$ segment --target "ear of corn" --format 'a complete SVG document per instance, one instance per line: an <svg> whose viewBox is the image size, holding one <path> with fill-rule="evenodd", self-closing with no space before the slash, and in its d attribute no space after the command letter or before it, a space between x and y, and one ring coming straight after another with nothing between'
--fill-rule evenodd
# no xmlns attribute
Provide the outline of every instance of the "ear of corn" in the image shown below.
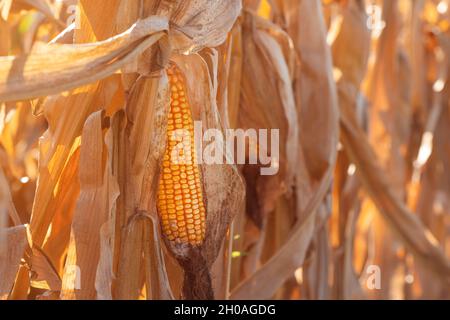
<svg viewBox="0 0 450 320"><path fill-rule="evenodd" d="M205 207L203 199L199 168L196 159L193 119L187 96L185 80L180 70L173 64L167 71L170 83L171 97L167 131L167 145L163 161L159 184L157 206L162 225L163 234L171 241L178 243L188 243L192 245L200 245L203 241L205 234Z"/></svg>
<svg viewBox="0 0 450 320"><path fill-rule="evenodd" d="M450 299L450 184L450 110L448 106L450 75L450 0L393 1L371 0L272 0L156 0L134 1L118 0L0 1L0 286L0 300L135 299L344 299ZM203 164L195 146L197 107L201 107L201 115L212 135L204 136L206 160ZM158 223L152 222L150 204L158 209ZM300 286L284 280L294 275ZM351 262L340 258L343 247Z"/></svg>

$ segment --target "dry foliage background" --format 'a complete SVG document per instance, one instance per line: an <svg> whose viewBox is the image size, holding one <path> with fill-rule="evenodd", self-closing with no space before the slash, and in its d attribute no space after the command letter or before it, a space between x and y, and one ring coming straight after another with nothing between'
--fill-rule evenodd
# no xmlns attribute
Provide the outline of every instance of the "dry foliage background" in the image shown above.
<svg viewBox="0 0 450 320"><path fill-rule="evenodd" d="M389 299L450 298L450 106L449 102L450 4L444 0L263 0L66 0L0 0L0 299L176 299L183 298L256 299ZM207 233L202 247L179 251L161 234L155 202L169 109L167 66L175 62L184 73L194 118L202 120L205 128L280 128L279 174L260 177L258 165L201 165L203 191L207 204ZM381 7L384 27L369 31L366 6L372 3ZM380 266L381 289L370 290L370 265ZM75 24L69 25L74 6L78 5Z"/></svg>

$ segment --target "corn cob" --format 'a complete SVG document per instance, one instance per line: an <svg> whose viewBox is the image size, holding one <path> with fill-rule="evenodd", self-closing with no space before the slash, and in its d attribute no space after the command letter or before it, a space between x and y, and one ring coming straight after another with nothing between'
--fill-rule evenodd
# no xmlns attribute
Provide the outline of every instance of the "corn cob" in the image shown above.
<svg viewBox="0 0 450 320"><path fill-rule="evenodd" d="M205 234L205 207L203 199L199 168L196 159L194 139L194 126L190 106L188 102L185 81L183 75L176 65L171 65L167 71L170 83L171 96L167 132L167 144L164 156L159 184L157 206L158 211L162 225L163 234L171 241L178 243L188 243L192 245L200 245L203 241ZM178 136L182 132L183 147L180 149L180 141L173 138ZM173 151L177 152L179 162L173 161ZM182 149L181 153L176 151Z"/></svg>

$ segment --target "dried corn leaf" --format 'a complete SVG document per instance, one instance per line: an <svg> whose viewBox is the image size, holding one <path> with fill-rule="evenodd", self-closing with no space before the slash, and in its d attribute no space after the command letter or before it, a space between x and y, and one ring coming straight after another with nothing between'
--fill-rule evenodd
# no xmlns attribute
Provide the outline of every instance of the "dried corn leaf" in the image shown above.
<svg viewBox="0 0 450 320"><path fill-rule="evenodd" d="M65 275L73 275L66 270L76 270L75 278L67 277L63 279L61 298L66 299L72 298L83 299L92 299L96 297L95 285L96 273L100 256L100 234L101 226L107 221L118 193L117 184L111 176L109 161L102 131L102 111L97 111L87 118L83 131L80 155L80 194L73 217L71 239L67 255L65 270ZM76 277L81 277L78 288Z"/></svg>
<svg viewBox="0 0 450 320"><path fill-rule="evenodd" d="M7 299L13 286L19 268L20 262L27 244L27 226L22 225L10 228L0 228L0 235L3 239L3 245L6 245L6 248L0 248L0 300Z"/></svg>
<svg viewBox="0 0 450 320"><path fill-rule="evenodd" d="M299 118L300 140L303 150L307 167L313 180L320 180L322 176L334 162L338 133L338 117L337 94L333 77L331 54L326 39L325 25L320 0L279 0L274 2L276 11L279 16L275 18L284 21L286 30L291 37L301 63L296 72L294 85ZM316 134L311 135L312 131Z"/></svg>
<svg viewBox="0 0 450 320"><path fill-rule="evenodd" d="M251 299L270 299L275 293L278 288L303 264L307 250L312 239L315 226L316 214L326 195L331 182L333 170L330 168L303 211L302 216L306 218L301 222L297 222L292 228L289 238L285 244L261 267L250 277L242 282L237 288L232 291L230 298L246 300Z"/></svg>
<svg viewBox="0 0 450 320"><path fill-rule="evenodd" d="M61 45L53 44L29 55L14 57L0 57L0 101L22 100L49 95L81 86L106 77L125 65L147 48L164 36L168 26L167 19L160 17L151 17L139 22L123 33L111 39L96 43L81 45ZM48 56L52 56L52 61L48 61ZM43 83L41 79L47 79Z"/></svg>
<svg viewBox="0 0 450 320"><path fill-rule="evenodd" d="M242 299L256 298L261 299L267 299L273 296L278 288L302 265L315 229L316 217L316 211L324 199L331 181L332 169L336 156L337 105L335 85L330 70L331 63L330 52L326 47L324 24L319 1L287 1L277 3L276 10L288 24L287 31L293 36L293 43L302 62L301 69L297 67L294 86L300 125L300 140L302 149L298 151L298 159L305 159L310 174L303 170L297 170L297 181L299 185L296 191L297 207L297 215L299 219L293 227L286 243L258 270L251 276L240 284L232 293L231 298ZM313 38L309 35L304 33L309 28L299 28L298 21L316 30L321 30L320 35ZM319 127L318 122L322 130L312 138L305 132L316 132L315 127ZM319 184L310 184L309 175L315 180L318 179ZM322 53L319 59L318 52ZM309 84L314 83L314 88Z"/></svg>
<svg viewBox="0 0 450 320"><path fill-rule="evenodd" d="M292 42L285 32L275 25L255 15L251 12L244 12L242 26L242 74L240 86L241 99L236 123L236 127L246 130L251 129L260 129L279 130L278 146L275 141L270 141L276 149L272 150L272 146L264 145L264 141L248 141L250 152L256 149L263 153L271 156L273 175L261 176L262 164L258 165L250 164L242 167L242 173L246 180L247 207L246 212L250 220L245 231L246 236L242 248L238 249L246 252L246 256L241 259L243 274L250 274L254 271L260 260L265 239L273 238L264 232L269 214L281 215L285 216L287 221L292 221L295 216L295 212L274 212L279 201L283 201L282 195L286 195L289 200L292 194L299 150L299 132L296 106L292 86L292 77L296 60ZM248 160L252 155L246 155Z"/></svg>
<svg viewBox="0 0 450 320"><path fill-rule="evenodd" d="M447 283L449 282L450 270L450 261L446 258L433 235L427 230L416 216L408 210L406 206L399 201L393 190L389 180L376 161L376 157L367 140L366 136L356 123L354 113L345 105L341 105L342 111L342 140L350 158L357 165L359 176L365 188L389 224L400 238L421 262L425 264L439 277Z"/></svg>
<svg viewBox="0 0 450 320"><path fill-rule="evenodd" d="M348 104L353 108L357 109L358 90L366 72L370 50L370 31L366 28L367 20L366 12L359 2L353 0L342 6L342 20L336 31L336 36L332 44L333 59L336 73L341 74L337 82L339 90L339 105ZM356 225L357 213L356 203L359 199L354 195L358 193L360 184L354 176L349 176L348 171L351 164L346 154L342 152L338 161L335 176L335 186L336 208L335 212L337 221L333 223L339 230L337 244L343 252L336 257L335 273L336 277L336 298L348 299L363 296L353 265L353 245ZM342 94L345 90L349 95Z"/></svg>

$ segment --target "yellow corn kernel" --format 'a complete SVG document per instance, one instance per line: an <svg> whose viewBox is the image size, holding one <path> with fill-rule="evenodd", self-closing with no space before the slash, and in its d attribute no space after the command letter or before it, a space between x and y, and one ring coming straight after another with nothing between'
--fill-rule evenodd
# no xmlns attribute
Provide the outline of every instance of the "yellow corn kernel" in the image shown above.
<svg viewBox="0 0 450 320"><path fill-rule="evenodd" d="M167 134L167 146L164 155L158 191L157 209L160 217L163 233L169 240L178 243L188 243L192 245L199 245L203 242L205 235L205 207L202 193L199 168L197 162L194 141L193 121L190 106L186 99L186 87L184 77L179 68L173 65L167 70L170 83L171 98ZM179 133L178 129L182 129L182 134Z"/></svg>

